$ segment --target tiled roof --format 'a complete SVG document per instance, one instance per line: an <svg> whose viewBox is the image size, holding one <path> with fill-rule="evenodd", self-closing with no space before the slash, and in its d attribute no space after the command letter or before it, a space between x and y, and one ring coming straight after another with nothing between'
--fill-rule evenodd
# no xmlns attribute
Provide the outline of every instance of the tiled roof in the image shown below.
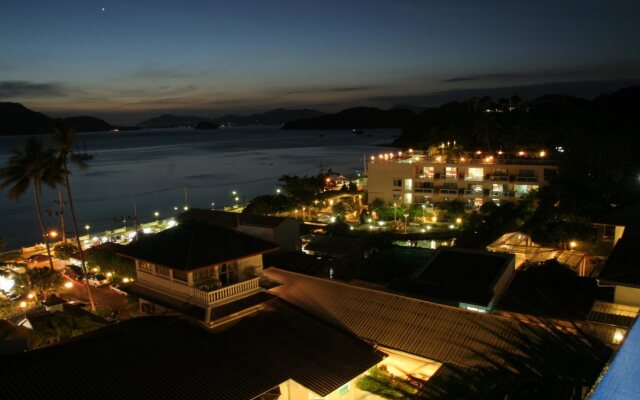
<svg viewBox="0 0 640 400"><path fill-rule="evenodd" d="M639 258L640 250L640 236L632 235L628 235L625 230L625 233L617 242L598 278L599 281L604 283L619 284L640 287L640 262Z"/></svg>
<svg viewBox="0 0 640 400"><path fill-rule="evenodd" d="M288 380L292 379L320 395L325 396L378 363L383 357L365 343L319 320L297 310L278 299L270 300L265 309L232 323L210 330L184 319L164 317L140 317L105 328L69 343L8 357L0 368L0 395L6 399L62 398L70 400L91 398L96 399L252 399Z"/></svg>
<svg viewBox="0 0 640 400"><path fill-rule="evenodd" d="M264 240L228 229L218 227L199 221L188 221L161 232L143 237L120 250L119 254L176 269L185 270L192 270L241 258L276 250L277 246Z"/></svg>
<svg viewBox="0 0 640 400"><path fill-rule="evenodd" d="M230 229L234 228L238 225L247 225L271 228L276 228L288 218L280 217L246 214L214 210L198 209L190 209L179 216L179 221L201 220L214 225Z"/></svg>
<svg viewBox="0 0 640 400"><path fill-rule="evenodd" d="M274 268L264 270L264 276L281 284L269 290L285 300L365 340L440 362L453 362L467 366L487 365L487 358L498 349L518 353L509 343L512 332L522 326L519 322L487 314L473 312L389 293L357 287L336 281L307 276Z"/></svg>

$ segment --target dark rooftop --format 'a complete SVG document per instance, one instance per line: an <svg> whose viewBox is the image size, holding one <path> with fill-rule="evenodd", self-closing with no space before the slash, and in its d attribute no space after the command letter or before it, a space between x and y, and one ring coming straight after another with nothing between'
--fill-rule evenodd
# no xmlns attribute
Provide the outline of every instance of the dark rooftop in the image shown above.
<svg viewBox="0 0 640 400"><path fill-rule="evenodd" d="M143 237L124 247L118 254L177 269L188 271L241 258L276 250L278 247L272 243L228 229L222 228L198 221L188 221L158 233Z"/></svg>
<svg viewBox="0 0 640 400"><path fill-rule="evenodd" d="M599 288L594 278L565 275L547 275L530 271L517 271L513 280L495 307L500 310L520 313L543 317L574 321L585 320L589 314L593 305L596 300L610 301L612 296L608 288Z"/></svg>
<svg viewBox="0 0 640 400"><path fill-rule="evenodd" d="M192 220L197 220L204 221L213 225L230 229L237 227L239 225L247 225L271 228L275 228L284 222L287 218L281 217L257 215L220 211L216 210L196 209L189 209L178 217L179 221L184 222Z"/></svg>
<svg viewBox="0 0 640 400"><path fill-rule="evenodd" d="M506 254L447 247L440 247L429 261L415 276L407 287L412 293L429 298L446 300L456 303L462 302L478 304L488 304L492 298L494 286L513 260L514 256Z"/></svg>
<svg viewBox="0 0 640 400"><path fill-rule="evenodd" d="M363 241L359 239L340 237L318 236L310 241L303 249L317 253L321 253L333 256L343 256L350 253L357 247L362 245Z"/></svg>
<svg viewBox="0 0 640 400"><path fill-rule="evenodd" d="M610 284L618 284L630 286L640 287L640 263L639 259L640 249L640 236L627 234L625 229L625 233L617 242L598 278L601 283Z"/></svg>
<svg viewBox="0 0 640 400"><path fill-rule="evenodd" d="M253 399L291 378L321 396L325 396L378 363L383 357L366 343L294 308L278 299L268 301L265 309L232 323L210 330L182 318L166 317L139 317L99 330L68 343L18 355L6 356L0 371L0 386L4 398L19 399L48 398L85 399L89 395L95 399Z"/></svg>

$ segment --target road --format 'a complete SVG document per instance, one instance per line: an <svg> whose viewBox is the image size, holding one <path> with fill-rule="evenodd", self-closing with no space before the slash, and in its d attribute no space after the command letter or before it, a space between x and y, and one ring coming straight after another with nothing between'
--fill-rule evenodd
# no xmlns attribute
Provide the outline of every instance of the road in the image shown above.
<svg viewBox="0 0 640 400"><path fill-rule="evenodd" d="M113 310L119 311L119 317L124 318L129 317L131 313L131 308L127 303L127 296L120 295L110 290L108 286L104 286L102 287L91 287L91 293L97 308L98 307L107 307ZM59 294L62 298L68 301L81 301L88 304L89 302L85 285L64 277L65 282L72 282L73 286L69 288L64 287Z"/></svg>

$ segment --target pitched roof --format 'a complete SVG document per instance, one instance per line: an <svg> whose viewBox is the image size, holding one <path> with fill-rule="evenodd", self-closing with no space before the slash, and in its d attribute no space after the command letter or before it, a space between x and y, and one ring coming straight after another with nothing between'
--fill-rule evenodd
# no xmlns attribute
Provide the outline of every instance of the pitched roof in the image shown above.
<svg viewBox="0 0 640 400"><path fill-rule="evenodd" d="M312 314L317 316L368 341L440 362L448 361L468 366L487 365L487 358L497 349L519 352L508 343L513 331L523 325L519 322L487 314L478 313L385 292L358 287L335 281L308 276L275 268L268 268L263 272L264 276L281 284L270 289L272 293Z"/></svg>
<svg viewBox="0 0 640 400"><path fill-rule="evenodd" d="M638 256L640 253L640 236L632 235L628 235L625 233L617 242L598 278L599 282L640 287L640 263Z"/></svg>
<svg viewBox="0 0 640 400"><path fill-rule="evenodd" d="M179 216L179 221L201 220L216 226L232 229L239 225L247 225L271 228L275 228L289 218L281 217L256 215L203 209L190 209Z"/></svg>
<svg viewBox="0 0 640 400"><path fill-rule="evenodd" d="M504 273L514 259L514 255L483 251L445 247L441 246L427 263L416 275L411 286L413 292L429 298L447 300L457 303L461 302L479 304L488 304L494 296L494 288L498 280Z"/></svg>
<svg viewBox="0 0 640 400"><path fill-rule="evenodd" d="M14 356L0 367L0 387L7 399L47 398L84 399L90 392L93 399L251 399L291 379L320 395L325 396L378 363L383 358L370 345L298 310L277 299L269 301L266 309L228 325L211 330L181 318L157 317L142 317L119 323L68 343Z"/></svg>
<svg viewBox="0 0 640 400"><path fill-rule="evenodd" d="M252 236L247 235L231 230L218 227L199 221L189 221L158 233L143 237L124 247L118 254L181 270L192 270L241 258L276 250L277 245Z"/></svg>

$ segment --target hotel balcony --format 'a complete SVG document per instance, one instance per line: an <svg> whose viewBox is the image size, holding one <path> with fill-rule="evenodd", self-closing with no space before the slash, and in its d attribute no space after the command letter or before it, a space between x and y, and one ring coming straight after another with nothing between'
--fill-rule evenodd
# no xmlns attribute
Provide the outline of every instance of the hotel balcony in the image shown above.
<svg viewBox="0 0 640 400"><path fill-rule="evenodd" d="M483 191L476 191L467 189L467 190L464 191L464 196L467 197L483 197Z"/></svg>
<svg viewBox="0 0 640 400"><path fill-rule="evenodd" d="M456 189L439 189L439 192L437 192L441 195L456 195L457 197L458 191L457 189Z"/></svg>
<svg viewBox="0 0 640 400"><path fill-rule="evenodd" d="M434 190L433 188L422 188L414 187L414 193L432 194L433 194Z"/></svg>
<svg viewBox="0 0 640 400"><path fill-rule="evenodd" d="M207 291L192 287L186 283L157 276L150 273L139 270L138 271L136 284L166 295L183 301L189 303L204 307L209 307L223 304L261 291L259 284L259 277L252 278L236 283L231 284L212 291Z"/></svg>
<svg viewBox="0 0 640 400"><path fill-rule="evenodd" d="M508 182L509 180L509 176L505 175L490 175L489 178L491 181L498 182Z"/></svg>
<svg viewBox="0 0 640 400"><path fill-rule="evenodd" d="M528 177L516 176L515 181L518 183L536 183L538 182L538 178L536 177Z"/></svg>

